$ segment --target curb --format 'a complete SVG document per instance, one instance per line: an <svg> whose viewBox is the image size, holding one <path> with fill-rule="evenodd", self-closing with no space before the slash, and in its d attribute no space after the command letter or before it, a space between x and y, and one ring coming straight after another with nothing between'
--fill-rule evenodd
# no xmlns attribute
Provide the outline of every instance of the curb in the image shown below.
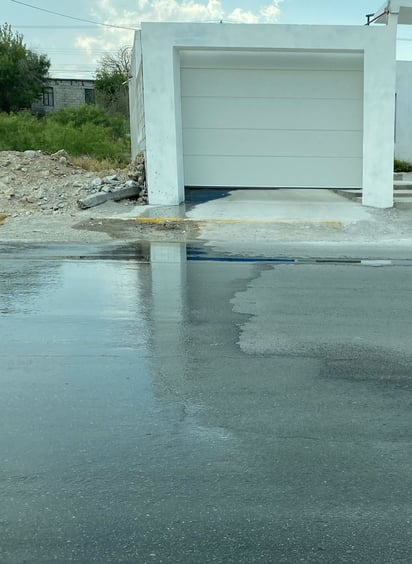
<svg viewBox="0 0 412 564"><path fill-rule="evenodd" d="M227 219L205 218L158 217L154 218L140 217L135 218L122 218L120 219L136 221L136 223L157 225L166 223L195 223L202 224L204 223L228 225L237 224L270 224L293 225L297 225L301 224L308 225L319 225L331 227L338 229L343 228L343 222L336 220L310 220L298 219L294 220L284 219Z"/></svg>
<svg viewBox="0 0 412 564"><path fill-rule="evenodd" d="M412 190L398 188L393 191L393 199L394 203L410 203L412 200ZM362 202L362 192L353 190L335 190L335 193L345 198L361 204Z"/></svg>

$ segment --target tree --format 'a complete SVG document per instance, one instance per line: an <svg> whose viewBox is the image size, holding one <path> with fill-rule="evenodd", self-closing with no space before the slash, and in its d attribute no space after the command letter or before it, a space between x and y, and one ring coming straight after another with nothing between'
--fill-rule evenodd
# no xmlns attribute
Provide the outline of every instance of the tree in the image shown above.
<svg viewBox="0 0 412 564"><path fill-rule="evenodd" d="M123 47L115 53L106 55L99 61L99 65L96 71L96 80L95 84L96 96L96 103L112 113L120 113L128 119L129 115L128 90L128 80L130 75L131 61L131 47Z"/></svg>
<svg viewBox="0 0 412 564"><path fill-rule="evenodd" d="M13 32L11 26L6 23L0 26L0 110L8 113L29 107L42 93L47 80L50 61L46 55L36 53L26 47L21 34Z"/></svg>

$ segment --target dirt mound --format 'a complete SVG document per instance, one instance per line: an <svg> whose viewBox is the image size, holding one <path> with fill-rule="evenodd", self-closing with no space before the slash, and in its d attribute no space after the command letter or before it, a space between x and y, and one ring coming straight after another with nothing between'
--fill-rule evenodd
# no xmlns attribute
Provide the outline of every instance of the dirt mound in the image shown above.
<svg viewBox="0 0 412 564"><path fill-rule="evenodd" d="M70 214L78 211L77 201L89 195L92 184L100 175L87 171L72 164L66 152L60 151L51 155L39 151L29 150L24 152L10 151L0 152L0 212L13 216L39 214ZM128 178L128 172L125 168L124 171L106 171L102 176L112 173L125 180Z"/></svg>

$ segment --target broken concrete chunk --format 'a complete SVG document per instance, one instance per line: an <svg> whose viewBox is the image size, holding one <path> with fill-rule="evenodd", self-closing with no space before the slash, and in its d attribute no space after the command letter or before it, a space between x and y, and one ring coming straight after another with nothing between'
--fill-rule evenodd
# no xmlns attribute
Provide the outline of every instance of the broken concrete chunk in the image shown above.
<svg viewBox="0 0 412 564"><path fill-rule="evenodd" d="M108 194L101 192L100 192L78 200L77 203L80 209L87 209L101 204L105 202L109 199Z"/></svg>
<svg viewBox="0 0 412 564"><path fill-rule="evenodd" d="M95 188L98 187L100 187L103 183L101 178L98 177L92 180L94 181L91 182L91 186Z"/></svg>
<svg viewBox="0 0 412 564"><path fill-rule="evenodd" d="M37 157L39 153L37 151L31 150L25 150L23 155L29 158L33 158Z"/></svg>
<svg viewBox="0 0 412 564"><path fill-rule="evenodd" d="M118 182L119 179L118 179L117 175L110 175L103 178L103 180L104 183L114 183Z"/></svg>
<svg viewBox="0 0 412 564"><path fill-rule="evenodd" d="M115 190L109 194L111 198L115 201L119 201L123 199L139 196L141 189L139 186L134 187L130 187L124 186L120 188Z"/></svg>
<svg viewBox="0 0 412 564"><path fill-rule="evenodd" d="M64 150L62 149L52 154L51 157L52 158L56 160L58 160L62 157L64 157L68 162L69 160L69 156L67 152Z"/></svg>
<svg viewBox="0 0 412 564"><path fill-rule="evenodd" d="M87 209L101 204L105 202L110 200L119 201L123 199L139 196L141 188L138 185L130 187L123 185L117 189L110 192L106 192L102 191L98 193L88 196L77 201L78 205L81 209Z"/></svg>

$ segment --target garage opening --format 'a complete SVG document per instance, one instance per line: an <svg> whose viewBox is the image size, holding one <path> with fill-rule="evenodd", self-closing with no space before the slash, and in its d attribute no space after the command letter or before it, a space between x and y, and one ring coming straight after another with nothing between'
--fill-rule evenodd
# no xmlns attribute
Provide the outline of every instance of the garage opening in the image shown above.
<svg viewBox="0 0 412 564"><path fill-rule="evenodd" d="M359 52L245 51L204 51L181 51L181 100L183 139L184 176L186 187L275 188L362 188L363 106L363 54Z"/></svg>

